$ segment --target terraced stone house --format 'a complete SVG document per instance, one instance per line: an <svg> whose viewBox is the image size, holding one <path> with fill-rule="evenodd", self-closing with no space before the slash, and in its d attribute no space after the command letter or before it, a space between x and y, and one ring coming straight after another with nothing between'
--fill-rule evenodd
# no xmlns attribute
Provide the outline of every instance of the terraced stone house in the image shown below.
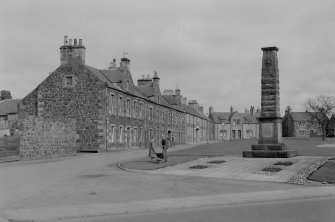
<svg viewBox="0 0 335 222"><path fill-rule="evenodd" d="M122 58L118 67L115 58L108 69L98 69L85 64L85 47L81 39L72 41L65 35L64 43L60 48L60 66L54 71L29 94L22 100L20 108L25 115L41 117L51 119L69 118L76 121L76 129L78 137L76 142L78 151L90 151L94 152L140 148L146 147L149 138L154 137L158 143L162 136L171 133L176 143L197 142L206 141L208 136L207 131L211 122L207 117L191 107L182 103L182 97L179 92L172 96L162 95L160 88L160 79L156 71L152 77L144 76L135 83L130 72L130 61L127 57ZM190 116L200 124L192 126L199 132L193 138L189 138L187 121Z"/></svg>
<svg viewBox="0 0 335 222"><path fill-rule="evenodd" d="M322 128L321 126L315 118L313 114L309 112L292 112L292 110L290 106L288 106L285 111L285 114L283 118L283 136L286 137L304 137L306 138L316 136L322 136Z"/></svg>
<svg viewBox="0 0 335 222"><path fill-rule="evenodd" d="M259 123L257 117L259 117L260 110L255 111L253 105L250 109L250 112L246 109L244 113L240 113L234 110L231 105L230 112L214 112L212 107L210 107L209 112L209 118L213 120L214 126L214 130L215 140L231 140L242 139L259 138Z"/></svg>

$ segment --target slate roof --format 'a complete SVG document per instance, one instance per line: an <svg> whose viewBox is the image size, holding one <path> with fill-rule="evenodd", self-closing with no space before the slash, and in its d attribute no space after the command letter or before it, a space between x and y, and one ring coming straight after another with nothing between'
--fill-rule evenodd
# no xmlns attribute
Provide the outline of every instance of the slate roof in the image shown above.
<svg viewBox="0 0 335 222"><path fill-rule="evenodd" d="M117 82L124 80L125 76L124 75L119 69L110 69L100 70L90 66L86 65L85 66L86 68L101 81L106 83L109 87L125 92L124 90L117 85ZM176 106L177 104L174 98L172 98L165 96L161 96L160 103L160 104L173 109L186 112L193 115L201 118L210 120L209 118L202 113L200 111L196 110L192 107L186 105L182 105L180 108ZM133 94L138 97L147 99L151 97L155 96L155 91L151 82L150 84L143 86L134 86L134 92Z"/></svg>
<svg viewBox="0 0 335 222"><path fill-rule="evenodd" d="M154 92L154 88L152 87L152 83L151 85L141 86L136 86L136 87L141 93L147 97L150 97L155 95Z"/></svg>
<svg viewBox="0 0 335 222"><path fill-rule="evenodd" d="M201 118L208 120L210 120L209 118L199 111L195 109L194 108L187 105L181 104L181 107L185 112L198 117Z"/></svg>
<svg viewBox="0 0 335 222"><path fill-rule="evenodd" d="M230 112L213 112L212 115L213 121L216 123L228 123L230 122L230 118L231 114Z"/></svg>
<svg viewBox="0 0 335 222"><path fill-rule="evenodd" d="M244 119L244 121L242 122L247 123L258 123L257 116L253 116L249 113L243 113L239 114L242 115Z"/></svg>
<svg viewBox="0 0 335 222"><path fill-rule="evenodd" d="M164 95L161 97L165 97L163 98L170 103L172 105L177 105L178 104L175 98L173 97L175 96L168 95Z"/></svg>
<svg viewBox="0 0 335 222"><path fill-rule="evenodd" d="M105 74L105 75L110 81L116 83L114 82L118 82L124 80L124 75L120 70L116 69L108 69L106 70L101 70L101 72Z"/></svg>
<svg viewBox="0 0 335 222"><path fill-rule="evenodd" d="M240 116L243 120L243 123L258 123L257 116L253 116L249 113L241 113L235 112L232 114L229 112L213 112L211 115L215 123L230 123L230 118L231 120L232 115L236 114Z"/></svg>
<svg viewBox="0 0 335 222"><path fill-rule="evenodd" d="M292 116L293 120L298 122L301 121L299 122L304 121L311 121L313 117L312 113L308 112L291 112L290 115Z"/></svg>
<svg viewBox="0 0 335 222"><path fill-rule="evenodd" d="M19 99L8 99L0 101L0 115L14 114L18 113L18 105L21 100Z"/></svg>
<svg viewBox="0 0 335 222"><path fill-rule="evenodd" d="M86 68L99 79L104 82L110 87L115 89L122 90L121 88L116 85L116 83L115 83L101 70L95 68L87 65L85 65Z"/></svg>

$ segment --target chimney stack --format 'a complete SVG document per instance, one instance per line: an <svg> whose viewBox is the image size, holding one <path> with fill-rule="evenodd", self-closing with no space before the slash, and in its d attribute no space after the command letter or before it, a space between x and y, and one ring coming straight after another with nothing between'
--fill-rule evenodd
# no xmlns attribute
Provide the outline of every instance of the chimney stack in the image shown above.
<svg viewBox="0 0 335 222"><path fill-rule="evenodd" d="M251 116L254 116L254 106L250 106L250 112Z"/></svg>
<svg viewBox="0 0 335 222"><path fill-rule="evenodd" d="M67 46L69 44L68 40L68 36L64 36L64 46Z"/></svg>
<svg viewBox="0 0 335 222"><path fill-rule="evenodd" d="M69 39L68 36L64 36L64 45L60 47L60 55L61 65L68 64L68 63L75 64L85 64L85 49L86 49L82 44L82 39L79 40L79 46L77 40L78 39L74 39L74 45L72 45L72 39Z"/></svg>
<svg viewBox="0 0 335 222"><path fill-rule="evenodd" d="M234 109L232 105L230 108L230 113L232 114L234 111Z"/></svg>
<svg viewBox="0 0 335 222"><path fill-rule="evenodd" d="M209 108L209 114L213 113L213 107L211 105Z"/></svg>

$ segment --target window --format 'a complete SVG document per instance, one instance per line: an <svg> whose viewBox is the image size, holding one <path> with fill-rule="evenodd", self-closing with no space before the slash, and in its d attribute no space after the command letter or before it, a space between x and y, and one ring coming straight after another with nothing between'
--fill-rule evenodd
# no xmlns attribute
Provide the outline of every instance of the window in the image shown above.
<svg viewBox="0 0 335 222"><path fill-rule="evenodd" d="M128 92L129 90L130 81L128 79L126 82L126 86L125 87Z"/></svg>
<svg viewBox="0 0 335 222"><path fill-rule="evenodd" d="M115 126L113 126L115 125L111 126L110 139L111 143L114 143L115 141Z"/></svg>
<svg viewBox="0 0 335 222"><path fill-rule="evenodd" d="M72 74L68 75L67 75L63 77L63 87L69 88L73 88L76 84L74 83L76 83L76 79L75 75L70 75Z"/></svg>
<svg viewBox="0 0 335 222"><path fill-rule="evenodd" d="M133 142L136 143L137 141L137 128L134 128L133 137Z"/></svg>
<svg viewBox="0 0 335 222"><path fill-rule="evenodd" d="M241 120L239 119L237 119L237 125L240 125L241 124Z"/></svg>
<svg viewBox="0 0 335 222"><path fill-rule="evenodd" d="M143 103L141 102L139 102L139 106L138 111L139 117L141 120L142 116L142 109Z"/></svg>
<svg viewBox="0 0 335 222"><path fill-rule="evenodd" d="M126 108L126 116L128 116L129 118L130 114L130 101L131 100L127 99Z"/></svg>
<svg viewBox="0 0 335 222"><path fill-rule="evenodd" d="M150 107L149 112L149 120L152 120L153 113L153 109L154 108Z"/></svg>
<svg viewBox="0 0 335 222"><path fill-rule="evenodd" d="M137 101L134 101L133 106L133 116L135 119L138 115L137 110Z"/></svg>
<svg viewBox="0 0 335 222"><path fill-rule="evenodd" d="M123 126L120 126L119 129L119 143L123 143Z"/></svg>
<svg viewBox="0 0 335 222"><path fill-rule="evenodd" d="M73 77L72 76L69 76L65 77L66 81L66 85L71 86L73 85Z"/></svg>
<svg viewBox="0 0 335 222"><path fill-rule="evenodd" d="M156 119L158 123L159 121L159 115L160 117L159 113L159 109L157 109L157 114Z"/></svg>
<svg viewBox="0 0 335 222"><path fill-rule="evenodd" d="M115 114L115 95L113 94L111 94L109 104L109 110L110 114Z"/></svg>
<svg viewBox="0 0 335 222"><path fill-rule="evenodd" d="M119 115L122 116L122 108L123 104L122 101L123 103L122 97L121 95L119 98Z"/></svg>

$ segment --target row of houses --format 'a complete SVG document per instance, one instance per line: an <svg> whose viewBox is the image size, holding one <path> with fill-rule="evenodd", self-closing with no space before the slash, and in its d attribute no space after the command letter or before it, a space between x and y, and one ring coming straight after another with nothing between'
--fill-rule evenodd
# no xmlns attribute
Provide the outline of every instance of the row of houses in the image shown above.
<svg viewBox="0 0 335 222"><path fill-rule="evenodd" d="M259 125L258 118L260 114L260 109L255 110L253 106L250 107L250 110L246 109L244 113L240 113L234 110L234 109L231 105L230 112L214 112L212 107L209 108L209 118L213 121L214 127L214 139L217 140L224 140L224 141L228 140L243 139L258 138L259 134Z"/></svg>
<svg viewBox="0 0 335 222"><path fill-rule="evenodd" d="M130 71L130 60L124 56L117 66L115 58L107 69L98 69L85 64L85 47L81 39L72 41L65 35L64 43L60 48L60 66L46 77L34 90L21 100L7 100L0 102L0 106L6 104L15 104L18 111L12 113L0 114L0 120L7 121L11 118L17 119L17 112L22 119L37 118L58 121L75 121L76 138L75 142L77 151L99 152L105 151L144 148L148 146L148 141L153 137L158 145L163 135L171 137L176 144L198 143L216 140L224 141L229 140L258 138L260 109L255 110L253 106L241 113L236 111L231 107L230 112L214 112L213 107L209 108L208 116L204 114L204 108L195 100L188 100L182 96L180 88L161 91L160 86L160 78L157 72L153 72L152 78L150 75L143 76L135 82ZM283 136L291 136L308 137L314 135L320 135L320 127L309 113L295 113L288 109L283 119ZM334 134L334 129L329 128L329 132Z"/></svg>
<svg viewBox="0 0 335 222"><path fill-rule="evenodd" d="M187 101L181 94L180 89L161 92L160 85L160 78L155 71L152 77L144 76L135 83L130 70L130 61L127 57L122 58L118 67L115 58L107 69L98 69L85 64L85 48L81 39L72 41L65 35L64 43L60 48L60 66L54 71L20 102L20 113L26 117L30 116L51 119L72 119L76 121L76 131L78 136L76 144L79 151L103 151L142 148L147 146L150 138L154 138L158 144L163 135L170 135L176 144L205 142L215 137L210 135L212 121L203 113L203 107L198 105L196 100Z"/></svg>

